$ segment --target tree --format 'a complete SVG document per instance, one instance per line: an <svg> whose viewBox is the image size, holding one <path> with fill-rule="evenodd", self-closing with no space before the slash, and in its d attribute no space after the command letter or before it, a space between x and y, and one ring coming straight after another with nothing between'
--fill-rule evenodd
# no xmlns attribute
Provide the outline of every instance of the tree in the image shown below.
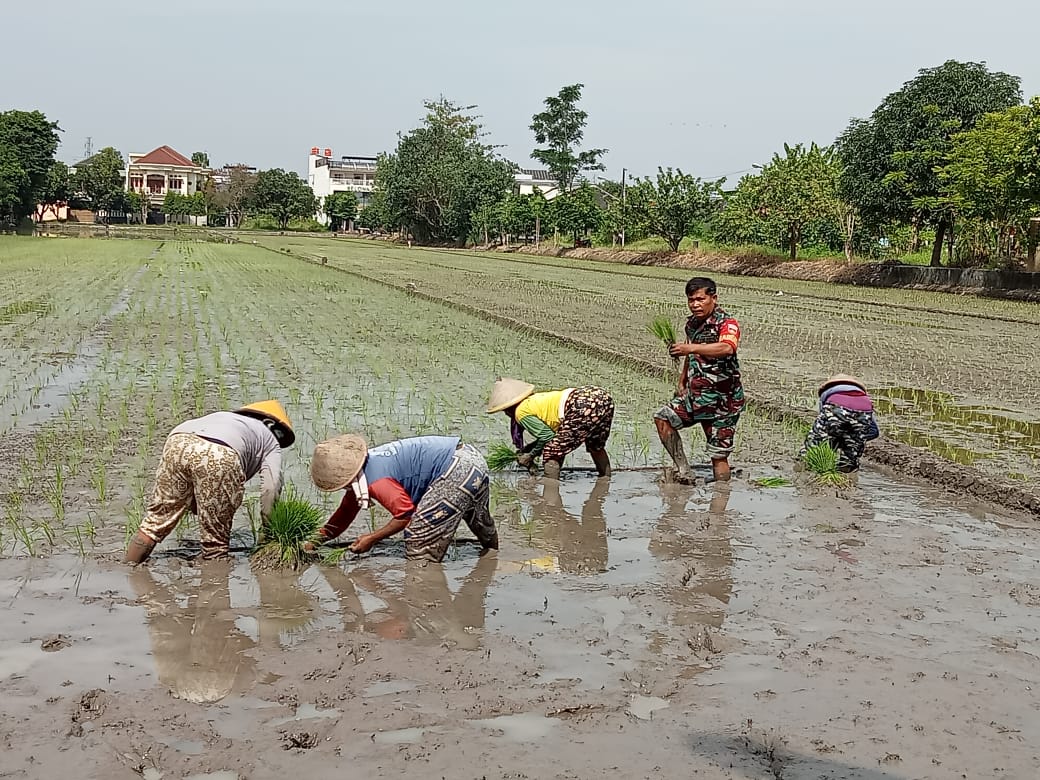
<svg viewBox="0 0 1040 780"><path fill-rule="evenodd" d="M523 237L524 241L535 232L539 206L546 201L539 191L532 194L525 194L509 193L499 204L498 224L506 235Z"/></svg>
<svg viewBox="0 0 1040 780"><path fill-rule="evenodd" d="M251 201L256 210L275 219L282 230L286 229L291 219L313 217L317 206L313 192L304 180L295 172L287 172L282 169L261 170L257 176Z"/></svg>
<svg viewBox="0 0 1040 780"><path fill-rule="evenodd" d="M636 180L635 184L628 189L628 210L633 222L642 226L647 233L665 238L673 252L677 252L683 238L687 237L698 223L708 220L715 210L715 198L719 197L724 179L706 182L677 170L659 168L656 180L648 178Z"/></svg>
<svg viewBox="0 0 1040 780"><path fill-rule="evenodd" d="M838 190L840 164L832 148L820 147L813 143L807 148L801 144L784 146L784 155L776 154L768 164L759 167L758 174L742 177L735 192L726 199L726 205L716 222L716 236L722 240L743 243L761 243L784 247L793 261L809 233L835 235L838 231L855 230L854 212L841 199ZM845 240L847 253L851 256L851 235Z"/></svg>
<svg viewBox="0 0 1040 780"><path fill-rule="evenodd" d="M546 166L553 177L559 184L561 192L565 193L571 190L577 177L583 172L605 169L600 160L606 153L607 149L592 149L578 151L583 138L588 114L577 106L584 84L574 84L562 88L557 95L545 99L546 110L534 115L530 129L534 132L536 143L544 146L532 150L532 158Z"/></svg>
<svg viewBox="0 0 1040 780"><path fill-rule="evenodd" d="M95 214L121 210L125 204L124 179L124 163L121 154L112 147L105 147L78 167L73 178L73 187L84 197Z"/></svg>
<svg viewBox="0 0 1040 780"><path fill-rule="evenodd" d="M579 187L560 195L548 202L547 223L561 232L570 233L576 238L580 235L586 235L601 223L603 212L597 201L595 191L587 184L583 184Z"/></svg>
<svg viewBox="0 0 1040 780"><path fill-rule="evenodd" d="M916 78L904 84L900 90L887 96L867 120L853 119L836 143L844 166L841 178L842 194L873 227L893 219L913 225L917 231L925 225L934 225L936 234L931 263L939 266L943 241L952 224L952 212L937 174L949 151L954 133L970 130L983 114L1004 110L1020 102L1019 78L1005 73L988 71L984 63L963 63L951 60L938 67L920 70Z"/></svg>
<svg viewBox="0 0 1040 780"><path fill-rule="evenodd" d="M191 158L192 162L197 166L204 168L209 168L210 166L209 156L206 152L198 151L192 153Z"/></svg>
<svg viewBox="0 0 1040 780"><path fill-rule="evenodd" d="M213 207L227 213L228 227L239 227L251 203L257 179L257 175L247 166L239 164L224 166L229 172L228 181L224 186L214 188L213 199Z"/></svg>
<svg viewBox="0 0 1040 780"><path fill-rule="evenodd" d="M496 154L493 147L483 142L483 129L476 117L468 113L473 107L463 107L443 98L424 103L428 113L419 127L400 137L396 150L391 154L381 156L377 164L376 189L385 202L385 224L406 227L420 243L441 242L464 243L472 231L472 216L477 210L499 201L512 189L514 167Z"/></svg>
<svg viewBox="0 0 1040 780"><path fill-rule="evenodd" d="M37 194L36 221L40 222L49 210L57 217L59 208L68 202L70 193L70 175L68 166L64 163L56 160L52 164L42 188Z"/></svg>
<svg viewBox="0 0 1040 780"><path fill-rule="evenodd" d="M0 112L0 222L16 222L33 213L41 195L45 190L57 147L59 127L56 122L51 122L39 111L11 111Z"/></svg>
<svg viewBox="0 0 1040 780"><path fill-rule="evenodd" d="M389 230L397 227L390 219L386 204L385 192L377 189L372 194L367 205L359 211L356 224L360 228L375 231Z"/></svg>
<svg viewBox="0 0 1040 780"><path fill-rule="evenodd" d="M971 130L953 135L946 164L937 171L939 180L948 188L949 200L954 208L968 218L979 220L987 226L992 236L990 249L993 254L1009 256L1013 253L1016 234L1021 236L1026 230L1029 216L1035 212L1036 204L1032 201L1025 172L1030 160L1025 152L1027 130L1032 110L1030 106L1015 106L1005 111L985 114Z"/></svg>
<svg viewBox="0 0 1040 780"><path fill-rule="evenodd" d="M358 211L358 200L355 193L348 191L332 193L324 198L323 210L330 221L329 226L331 230L346 229L349 222L357 217Z"/></svg>
<svg viewBox="0 0 1040 780"><path fill-rule="evenodd" d="M131 221L129 217L134 214L143 225L147 220L148 199L142 192L130 191L125 194L125 200L128 217L128 222Z"/></svg>

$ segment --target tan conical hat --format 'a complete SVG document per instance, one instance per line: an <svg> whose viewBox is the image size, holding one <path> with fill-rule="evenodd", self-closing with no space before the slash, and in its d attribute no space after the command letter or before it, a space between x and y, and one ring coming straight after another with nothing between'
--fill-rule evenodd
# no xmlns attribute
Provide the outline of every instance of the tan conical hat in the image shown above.
<svg viewBox="0 0 1040 780"><path fill-rule="evenodd" d="M502 411L517 404L532 394L535 389L534 385L519 380L508 378L500 378L494 383L486 413L491 414Z"/></svg>
<svg viewBox="0 0 1040 780"><path fill-rule="evenodd" d="M855 376L840 373L832 376L821 385L818 390L818 394L822 394L829 387L839 384L851 384L857 386L866 393L866 388L863 382Z"/></svg>
<svg viewBox="0 0 1040 780"><path fill-rule="evenodd" d="M322 491L330 492L344 488L356 477L363 467L368 451L367 445L363 437L353 434L344 434L317 444L314 450L311 465L312 482Z"/></svg>

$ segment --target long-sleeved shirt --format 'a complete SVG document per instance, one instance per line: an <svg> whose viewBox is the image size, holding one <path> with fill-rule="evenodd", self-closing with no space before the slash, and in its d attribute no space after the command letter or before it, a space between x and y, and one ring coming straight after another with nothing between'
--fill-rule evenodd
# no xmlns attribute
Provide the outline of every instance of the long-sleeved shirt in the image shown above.
<svg viewBox="0 0 1040 780"><path fill-rule="evenodd" d="M427 436L403 439L370 449L362 470L368 485L369 497L387 509L395 520L410 519L420 501L432 482L446 472L454 457L460 441L458 437ZM354 520L360 509L354 490L348 486L340 505L319 533L324 539L333 539L347 529Z"/></svg>
<svg viewBox="0 0 1040 780"><path fill-rule="evenodd" d="M872 400L868 394L855 384L844 383L830 386L820 396L820 410L822 411L825 405L839 406L851 410L870 414L870 426L867 432L867 441L879 438L880 431Z"/></svg>
<svg viewBox="0 0 1040 780"><path fill-rule="evenodd" d="M281 462L282 450L274 435L263 422L255 418L231 412L217 412L202 417L186 421L175 427L171 433L190 433L231 448L238 454L247 480L260 473L261 487L261 513L266 517L280 494L282 486Z"/></svg>
<svg viewBox="0 0 1040 780"><path fill-rule="evenodd" d="M533 436L534 441L529 451L536 455L540 454L544 448L554 437L565 415L565 407L573 388L531 394L517 406L514 416L516 424ZM514 444L517 438L514 431Z"/></svg>

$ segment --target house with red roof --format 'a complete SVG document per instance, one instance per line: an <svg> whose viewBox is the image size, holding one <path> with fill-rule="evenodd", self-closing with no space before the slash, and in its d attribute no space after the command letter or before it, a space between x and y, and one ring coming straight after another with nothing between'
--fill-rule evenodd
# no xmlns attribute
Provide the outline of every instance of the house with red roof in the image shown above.
<svg viewBox="0 0 1040 780"><path fill-rule="evenodd" d="M128 190L145 194L151 208L160 207L168 191L184 195L191 195L202 190L207 179L212 173L209 168L197 165L191 160L167 145L163 145L146 154L130 154L128 159L126 185Z"/></svg>

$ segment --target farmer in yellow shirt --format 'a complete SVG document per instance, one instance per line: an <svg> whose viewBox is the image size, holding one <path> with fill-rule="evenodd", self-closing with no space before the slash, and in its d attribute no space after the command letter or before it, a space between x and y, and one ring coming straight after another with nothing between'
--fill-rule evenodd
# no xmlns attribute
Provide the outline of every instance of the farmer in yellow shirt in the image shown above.
<svg viewBox="0 0 1040 780"><path fill-rule="evenodd" d="M501 378L494 384L487 410L489 414L504 412L510 418L512 442L519 453L517 463L530 469L538 455L542 455L545 476L558 480L565 455L584 443L600 476L609 476L611 469L605 446L610 433L614 410L614 401L604 389L590 386L536 393L533 385L515 379ZM524 432L533 436L533 442L524 446Z"/></svg>

